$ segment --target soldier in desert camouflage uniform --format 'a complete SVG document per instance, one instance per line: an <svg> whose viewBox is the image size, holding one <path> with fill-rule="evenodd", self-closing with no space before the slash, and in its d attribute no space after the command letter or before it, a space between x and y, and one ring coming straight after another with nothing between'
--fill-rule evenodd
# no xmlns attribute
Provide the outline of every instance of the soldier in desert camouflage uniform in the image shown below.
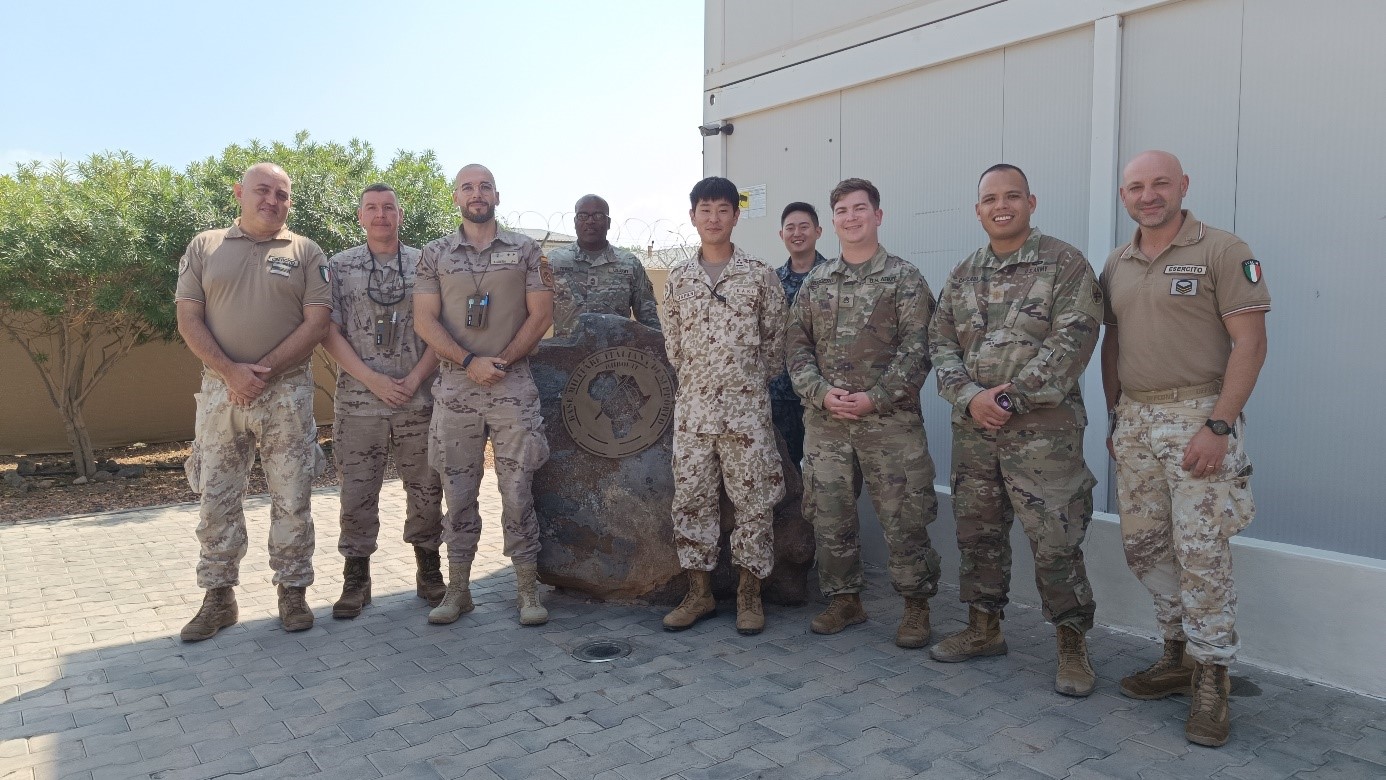
<svg viewBox="0 0 1386 780"><path fill-rule="evenodd" d="M815 528L820 588L831 600L827 609L810 623L814 633L831 634L868 619L859 596L865 585L861 564L854 470L859 462L889 548L888 568L894 588L905 597L905 610L894 641L901 647L921 648L929 641L929 598L936 593L940 571L938 555L931 545L926 526L937 516L933 466L922 423L919 393L930 368L926 334L935 301L925 280L912 264L887 252L877 239L883 217L878 190L868 180L852 178L842 181L830 194L834 226L842 247L841 256L812 270L795 300L787 326L786 345L790 377L805 406L804 516Z"/></svg>
<svg viewBox="0 0 1386 780"><path fill-rule="evenodd" d="M379 500L388 454L392 449L407 498L403 540L413 545L417 564L416 594L436 606L445 593L438 552L441 536L441 484L426 455L433 400L429 388L438 366L436 355L414 332L411 295L420 252L399 242L399 229L403 214L393 189L384 183L368 186L359 199L358 218L368 241L331 257L333 324L323 345L338 363L334 411L334 450L340 478L340 534L338 548L345 559L343 593L332 609L335 618L355 618L371 600L370 555L376 551L380 525Z"/></svg>
<svg viewBox="0 0 1386 780"><path fill-rule="evenodd" d="M667 354L678 376L673 449L674 493L672 515L677 553L690 582L688 597L662 621L667 630L683 630L716 612L709 579L718 559L719 519L719 485L724 484L735 510L736 525L730 539L732 560L739 569L737 630L744 634L758 634L765 626L759 584L773 569L772 509L785 493L782 465L771 421L767 383L783 363L784 296L773 269L732 244L732 230L739 218L738 193L732 182L713 176L698 183L690 194L690 217L703 242L697 256L674 268L667 281Z"/></svg>
<svg viewBox="0 0 1386 780"><path fill-rule="evenodd" d="M1181 207L1189 182L1177 158L1165 152L1152 151L1139 154L1124 169L1120 197L1138 227L1131 242L1110 254L1101 279L1107 302L1102 357L1104 387L1112 419L1109 446L1116 461L1122 535L1128 565L1154 597L1156 616L1165 640L1164 655L1151 667L1121 680L1122 694L1139 699L1156 699L1178 693L1192 693L1185 737L1209 747L1225 744L1230 735L1228 667L1238 648L1230 539L1252 521L1255 509L1249 483L1253 467L1245 451L1245 426L1240 414L1254 386L1266 355L1265 315L1271 300L1259 266L1246 243L1231 234L1205 225Z"/></svg>
<svg viewBox="0 0 1386 780"><path fill-rule="evenodd" d="M281 623L287 631L305 630L314 624L304 593L313 580L314 533L310 505L312 480L323 471L325 460L316 440L309 356L328 330L331 302L327 258L316 244L284 227L291 201L291 181L280 166L261 162L249 168L232 188L242 215L231 228L206 231L193 238L181 260L175 297L180 336L204 365L201 391L197 396L196 437L186 468L190 485L201 497L197 581L206 591L200 611L181 631L183 641L205 640L239 619L234 591L248 543L242 501L257 444L271 496L269 546Z"/></svg>
<svg viewBox="0 0 1386 780"><path fill-rule="evenodd" d="M657 330L661 325L651 283L641 263L630 251L611 245L607 239L610 224L609 207L603 198L588 194L575 203L574 224L578 239L572 244L558 248L549 253L549 261L555 277L554 336L566 336L578 327L578 316L585 313L610 314L622 317L633 316L640 323Z"/></svg>
<svg viewBox="0 0 1386 780"><path fill-rule="evenodd" d="M1029 227L1036 200L1021 169L1002 163L988 169L980 178L976 212L990 241L956 267L941 291L938 311L929 332L940 395L953 406L953 504L961 557L960 598L970 604L968 627L931 647L931 657L947 663L1008 652L1000 627L1010 581L1010 526L1017 516L1035 552L1035 578L1046 616L1056 627L1059 660L1054 689L1066 695L1088 696L1096 685L1083 636L1092 627L1095 608L1081 547L1093 510L1091 491L1096 482L1083 460L1082 442L1086 419L1079 381L1097 343L1102 300L1092 268L1078 249Z"/></svg>
<svg viewBox="0 0 1386 780"><path fill-rule="evenodd" d="M492 173L482 165L462 167L455 180L454 199L464 219L458 230L423 247L414 293L415 326L420 337L433 348L443 363L433 391L435 401L429 444L429 462L440 472L447 501L442 538L448 545L449 581L443 601L428 614L430 623L451 623L474 608L469 589L470 571L482 530L478 499L486 443L490 439L503 509L504 552L515 564L520 624L545 624L549 616L539 597L537 579L539 532L532 494L532 476L550 455L528 357L552 322L553 279L536 242L520 234L500 229L494 211L500 200Z"/></svg>

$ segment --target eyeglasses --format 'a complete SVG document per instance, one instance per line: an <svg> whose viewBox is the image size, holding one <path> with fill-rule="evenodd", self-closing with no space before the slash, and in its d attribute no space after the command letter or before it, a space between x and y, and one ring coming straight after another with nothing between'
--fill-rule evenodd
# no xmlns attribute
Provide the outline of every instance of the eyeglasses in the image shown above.
<svg viewBox="0 0 1386 780"><path fill-rule="evenodd" d="M576 222L581 223L595 220L600 221L608 219L608 215L604 213L597 213L577 212L574 218Z"/></svg>

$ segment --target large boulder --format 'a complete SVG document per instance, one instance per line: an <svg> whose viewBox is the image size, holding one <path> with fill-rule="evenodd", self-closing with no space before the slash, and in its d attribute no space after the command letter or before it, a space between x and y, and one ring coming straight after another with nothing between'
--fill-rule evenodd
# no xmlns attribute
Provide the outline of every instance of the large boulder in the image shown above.
<svg viewBox="0 0 1386 780"><path fill-rule="evenodd" d="M539 577L545 583L604 600L667 604L679 601L686 588L674 547L670 510L673 494L672 461L672 425L675 377L667 360L661 333L624 317L584 314L572 336L545 340L531 361L551 451L549 460L535 475L533 488L541 535ZM786 466L786 498L776 507L775 528L776 567L763 589L771 603L796 604L806 600L805 582L814 554L812 530L799 513L802 482L796 469ZM725 494L722 498L722 557L712 579L720 597L730 596L736 587L726 540L734 517Z"/></svg>

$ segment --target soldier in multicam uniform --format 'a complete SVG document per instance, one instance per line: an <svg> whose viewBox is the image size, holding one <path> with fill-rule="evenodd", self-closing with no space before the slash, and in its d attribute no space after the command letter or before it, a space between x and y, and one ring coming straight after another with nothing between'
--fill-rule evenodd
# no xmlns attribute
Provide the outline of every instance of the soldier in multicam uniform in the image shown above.
<svg viewBox="0 0 1386 780"><path fill-rule="evenodd" d="M197 396L196 436L186 468L190 485L201 497L197 580L206 591L200 611L181 631L183 641L205 640L239 620L233 587L239 583L239 564L248 547L242 501L257 444L272 500L268 543L282 627L291 632L311 628L314 618L306 603L306 588L313 580L314 533L310 504L312 481L325 468L325 458L317 445L309 355L327 333L331 302L327 259L317 244L285 228L291 201L291 180L280 166L261 162L249 168L232 188L242 214L231 228L206 231L193 238L181 260L175 297L180 336L204 365L201 391Z"/></svg>
<svg viewBox="0 0 1386 780"><path fill-rule="evenodd" d="M979 180L976 212L990 242L956 267L941 291L938 310L930 329L930 344L941 396L953 406L953 505L961 556L960 599L970 604L968 627L931 647L932 658L949 663L1008 652L1001 626L1010 581L1010 526L1018 516L1035 554L1035 580L1046 616L1056 627L1059 660L1054 689L1065 695L1088 696L1096 685L1083 635L1092 627L1095 607L1081 547L1093 511L1092 490L1096 482L1083 459L1082 442L1086 419L1079 381L1096 345L1102 303L1094 273L1079 249L1029 227L1036 200L1021 169L1002 163L987 169Z"/></svg>
<svg viewBox="0 0 1386 780"><path fill-rule="evenodd" d="M732 561L739 569L736 629L743 634L757 634L765 627L759 587L773 567L772 509L785 493L783 469L771 421L767 382L783 363L784 296L771 267L732 244L732 231L739 218L739 193L728 179L713 176L699 182L690 193L690 218L702 241L698 255L672 269L666 285L667 354L678 376L673 443L674 495L671 514L680 566L687 571L689 591L682 603L662 620L667 631L684 630L717 612L709 581L718 559L719 521L719 485L723 483L735 509L736 526L730 540Z"/></svg>
<svg viewBox="0 0 1386 780"><path fill-rule="evenodd" d="M454 200L464 218L459 230L425 245L419 264L414 296L415 327L419 336L432 347L443 363L433 391L435 402L429 441L429 462L440 472L447 501L442 538L448 544L449 580L444 600L429 613L429 623L451 623L474 608L468 582L481 531L478 497L486 442L490 439L503 509L504 553L515 565L520 623L527 626L545 624L549 616L539 597L537 579L539 532L532 496L532 475L549 457L536 386L527 359L552 322L553 278L536 242L520 234L500 229L494 214L500 200L491 171L475 163L462 168L455 179Z"/></svg>
<svg viewBox="0 0 1386 780"><path fill-rule="evenodd" d="M657 330L661 327L652 285L641 263L630 251L611 245L606 238L610 227L609 207L605 200L589 193L575 203L574 224L578 239L572 244L557 248L548 257L555 279L554 336L565 336L577 329L579 315L586 313L610 314L622 317L634 316L637 322Z"/></svg>
<svg viewBox="0 0 1386 780"><path fill-rule="evenodd" d="M437 474L428 463L428 433L432 410L430 386L439 364L434 352L414 333L411 297L420 251L400 243L399 230L403 214L392 187L377 183L366 188L359 199L358 218L368 241L331 257L333 324L323 345L338 363L334 411L334 449L340 477L340 534L338 548L345 559L343 592L333 607L334 618L355 618L371 600L370 555L376 551L380 525L379 500L388 454L392 449L406 495L404 541L413 545L417 564L416 594L436 607L445 591L439 560L442 488Z"/></svg>
<svg viewBox="0 0 1386 780"><path fill-rule="evenodd" d="M1163 656L1152 666L1120 681L1122 693L1136 699L1156 699L1178 693L1192 693L1185 737L1208 747L1224 745L1230 736L1228 667L1238 648L1230 539L1252 521L1255 510L1249 484L1252 466L1245 449L1243 409L1256 382L1266 354L1265 314L1270 308L1270 296L1249 246L1232 234L1206 226L1181 207L1189 182L1177 158L1165 152L1152 151L1139 154L1124 169L1120 194L1130 216L1139 224L1132 241L1110 254L1101 279L1107 302L1102 357L1103 378L1111 424L1109 446L1117 465L1118 499L1125 556L1131 569L1153 595L1157 620L1165 639Z"/></svg>
<svg viewBox="0 0 1386 780"><path fill-rule="evenodd" d="M928 373L927 330L933 308L933 295L918 269L880 246L877 233L883 218L878 189L865 179L848 178L830 192L834 227L842 247L841 257L813 269L796 299L788 320L786 342L790 377L805 406L804 515L815 529L820 585L830 604L810 625L815 633L832 634L868 619L859 596L865 585L861 564L854 473L859 462L889 547L888 570L894 587L905 599L905 610L894 641L901 647L922 648L930 638L928 599L936 593L940 574L939 557L931 545L926 526L937 517L933 462L928 452L921 415L920 390Z"/></svg>
<svg viewBox="0 0 1386 780"><path fill-rule="evenodd" d="M787 310L792 304L810 270L828 261L816 250L816 243L823 233L816 210L810 203L792 202L782 209L780 236L790 254L785 264L777 269L776 273L784 290ZM801 469L804 437L803 406L786 370L775 376L769 384L773 423L785 440L792 464L797 469Z"/></svg>

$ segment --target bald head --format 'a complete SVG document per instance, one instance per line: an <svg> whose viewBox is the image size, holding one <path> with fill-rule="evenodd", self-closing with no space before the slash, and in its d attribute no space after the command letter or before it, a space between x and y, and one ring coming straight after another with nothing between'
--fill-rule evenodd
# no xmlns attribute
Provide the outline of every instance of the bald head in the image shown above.
<svg viewBox="0 0 1386 780"><path fill-rule="evenodd" d="M1183 221L1182 202L1188 190L1189 178L1183 171L1180 161L1173 154L1158 150L1149 150L1136 155L1124 168L1119 194L1131 218L1147 231L1177 230Z"/></svg>
<svg viewBox="0 0 1386 780"><path fill-rule="evenodd" d="M240 180L233 185L233 194L241 209L240 225L243 231L256 238L271 237L284 227L291 201L291 181L284 169L274 163L262 162L251 166L243 173Z"/></svg>
<svg viewBox="0 0 1386 780"><path fill-rule="evenodd" d="M575 205L574 223L578 246L589 252L600 251L607 246L607 237L610 225L609 206L603 198L594 194L588 194L579 199Z"/></svg>
<svg viewBox="0 0 1386 780"><path fill-rule="evenodd" d="M454 182L455 186L459 185L465 178L471 178L477 175L482 175L494 185L494 176L490 170L484 165L473 163L464 166L460 169L455 177Z"/></svg>
<svg viewBox="0 0 1386 780"><path fill-rule="evenodd" d="M468 164L459 170L454 181L454 202L459 208L464 219L476 225L485 225L494 221L496 207L500 201L493 174L485 166L478 164Z"/></svg>

